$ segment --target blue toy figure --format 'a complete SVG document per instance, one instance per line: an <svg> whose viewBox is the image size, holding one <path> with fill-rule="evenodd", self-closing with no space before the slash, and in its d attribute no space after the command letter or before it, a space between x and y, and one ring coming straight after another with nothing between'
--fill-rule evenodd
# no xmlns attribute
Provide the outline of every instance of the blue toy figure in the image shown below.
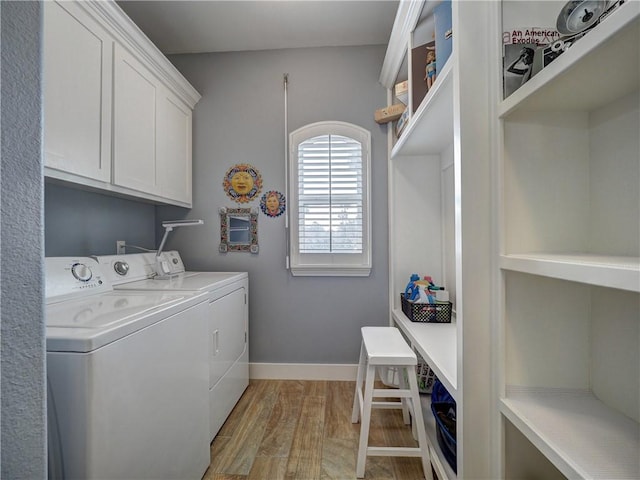
<svg viewBox="0 0 640 480"><path fill-rule="evenodd" d="M428 89L431 89L436 79L436 57L435 48L431 47L427 47L425 75L424 79Z"/></svg>

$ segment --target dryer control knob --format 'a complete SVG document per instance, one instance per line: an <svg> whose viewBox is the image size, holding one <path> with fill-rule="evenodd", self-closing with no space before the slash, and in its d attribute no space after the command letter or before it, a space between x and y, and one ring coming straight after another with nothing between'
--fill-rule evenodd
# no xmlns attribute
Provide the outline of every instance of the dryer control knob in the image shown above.
<svg viewBox="0 0 640 480"><path fill-rule="evenodd" d="M89 281L92 277L92 272L90 268L84 264L80 263L76 263L71 267L71 271L73 275L77 280L85 282Z"/></svg>
<svg viewBox="0 0 640 480"><path fill-rule="evenodd" d="M114 269L117 274L123 276L127 274L129 269L129 264L123 261L116 261L114 264Z"/></svg>

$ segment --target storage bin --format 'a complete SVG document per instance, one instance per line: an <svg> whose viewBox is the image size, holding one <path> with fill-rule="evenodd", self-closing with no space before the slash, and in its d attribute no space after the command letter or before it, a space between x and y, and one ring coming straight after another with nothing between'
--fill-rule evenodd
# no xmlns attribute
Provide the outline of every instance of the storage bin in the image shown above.
<svg viewBox="0 0 640 480"><path fill-rule="evenodd" d="M456 426L456 405L455 401L440 382L436 380L433 387L431 409L435 419L437 440L445 458L453 470L457 472L457 455Z"/></svg>
<svg viewBox="0 0 640 480"><path fill-rule="evenodd" d="M406 299L404 293L401 293L401 304L403 313L413 322L436 323L451 323L452 302L438 302L434 304L412 302Z"/></svg>
<svg viewBox="0 0 640 480"><path fill-rule="evenodd" d="M426 361L416 351L417 360L417 364L416 371L418 387L420 393L431 394L435 383L437 381L437 377Z"/></svg>
<svg viewBox="0 0 640 480"><path fill-rule="evenodd" d="M437 379L436 375L423 358L416 351L417 361L416 373L418 388L420 393L431 394L435 383ZM380 367L378 371L381 380L385 385L390 387L399 388L398 370L393 367Z"/></svg>

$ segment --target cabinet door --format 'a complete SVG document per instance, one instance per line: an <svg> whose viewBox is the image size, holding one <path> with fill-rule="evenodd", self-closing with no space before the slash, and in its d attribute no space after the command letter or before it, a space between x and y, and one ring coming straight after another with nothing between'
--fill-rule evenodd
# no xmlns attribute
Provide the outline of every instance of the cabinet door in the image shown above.
<svg viewBox="0 0 640 480"><path fill-rule="evenodd" d="M210 378L209 387L212 388L242 354L246 347L247 313L245 300L246 292L245 288L240 288L210 303L210 319L209 323L210 345Z"/></svg>
<svg viewBox="0 0 640 480"><path fill-rule="evenodd" d="M168 199L184 202L191 205L192 199L192 110L164 87L160 90L158 98L156 176L161 196Z"/></svg>
<svg viewBox="0 0 640 480"><path fill-rule="evenodd" d="M156 100L159 82L151 72L138 60L122 47L116 44L114 54L114 134L113 141L114 169L113 184L147 193L158 194L155 163L156 151Z"/></svg>
<svg viewBox="0 0 640 480"><path fill-rule="evenodd" d="M72 3L44 2L43 40L44 154L46 167L106 182L110 181L111 165L110 135L111 116L112 41L105 30L87 15L81 7Z"/></svg>

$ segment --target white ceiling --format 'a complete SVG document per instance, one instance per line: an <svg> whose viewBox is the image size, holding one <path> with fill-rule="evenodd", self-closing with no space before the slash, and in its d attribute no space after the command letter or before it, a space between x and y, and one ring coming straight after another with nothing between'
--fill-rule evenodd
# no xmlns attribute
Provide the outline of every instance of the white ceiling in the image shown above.
<svg viewBox="0 0 640 480"><path fill-rule="evenodd" d="M306 47L387 44L395 17L398 0L214 0L195 1L187 0L151 1L126 0L117 2L164 54L257 50Z"/></svg>

